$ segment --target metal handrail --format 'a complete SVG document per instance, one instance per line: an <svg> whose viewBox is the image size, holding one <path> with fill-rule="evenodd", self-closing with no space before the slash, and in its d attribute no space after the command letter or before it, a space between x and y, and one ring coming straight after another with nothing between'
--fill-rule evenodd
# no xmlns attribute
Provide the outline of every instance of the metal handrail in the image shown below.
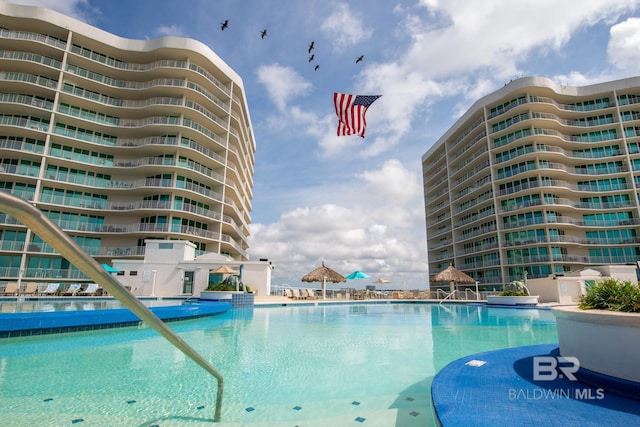
<svg viewBox="0 0 640 427"><path fill-rule="evenodd" d="M456 294L457 290L454 290L448 294L447 295L443 300L439 302L439 306L440 305L446 300L452 297ZM440 290L439 288L438 290Z"/></svg>
<svg viewBox="0 0 640 427"><path fill-rule="evenodd" d="M475 300L480 300L481 298L480 299L481 294L480 293L468 288L466 288L465 291L465 300L469 300L468 295L469 292L473 295L475 296Z"/></svg>
<svg viewBox="0 0 640 427"><path fill-rule="evenodd" d="M92 280L100 285L142 320L154 329L168 341L217 379L218 385L214 422L219 422L221 415L221 407L224 383L221 374L208 362L152 312L146 306L124 287L62 230L37 208L25 200L6 192L0 192L0 211L13 216L34 232L43 240L53 247L70 262L85 273Z"/></svg>

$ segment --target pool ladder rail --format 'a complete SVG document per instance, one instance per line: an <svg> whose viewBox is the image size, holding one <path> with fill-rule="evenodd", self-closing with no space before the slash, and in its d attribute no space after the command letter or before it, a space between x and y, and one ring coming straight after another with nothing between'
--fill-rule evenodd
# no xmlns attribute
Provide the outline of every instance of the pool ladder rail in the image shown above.
<svg viewBox="0 0 640 427"><path fill-rule="evenodd" d="M224 384L222 375L206 360L178 335L163 322L129 291L120 284L117 279L104 270L100 264L88 254L62 230L37 208L25 200L6 192L0 192L0 211L10 215L17 219L55 249L70 262L85 273L89 278L100 285L130 310L173 345L217 379L218 383L214 418L214 422L220 422L221 414L221 407Z"/></svg>

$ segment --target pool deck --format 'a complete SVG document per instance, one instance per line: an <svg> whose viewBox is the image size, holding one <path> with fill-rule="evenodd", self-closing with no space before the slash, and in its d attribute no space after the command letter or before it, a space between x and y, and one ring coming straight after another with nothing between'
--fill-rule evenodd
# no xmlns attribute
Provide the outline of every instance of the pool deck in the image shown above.
<svg viewBox="0 0 640 427"><path fill-rule="evenodd" d="M538 371L538 379L534 381L534 357L541 356L549 358L558 356L558 344L547 344L511 348L476 354L453 361L437 373L433 381L431 390L433 403L438 420L442 427L473 426L566 426L571 427L598 426L640 426L640 400L636 400L576 381L571 381L565 376L545 367Z"/></svg>

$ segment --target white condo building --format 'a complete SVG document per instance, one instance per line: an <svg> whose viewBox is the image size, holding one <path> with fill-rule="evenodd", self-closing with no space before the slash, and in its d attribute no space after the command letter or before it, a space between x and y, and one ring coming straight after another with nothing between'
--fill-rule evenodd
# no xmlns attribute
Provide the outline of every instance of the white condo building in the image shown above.
<svg viewBox="0 0 640 427"><path fill-rule="evenodd" d="M545 78L527 77L509 83L499 90L479 99L422 157L429 269L434 274L452 265L476 279L484 290L521 279L556 276L594 266L636 264L640 258L640 77L631 78L583 87L560 85Z"/></svg>
<svg viewBox="0 0 640 427"><path fill-rule="evenodd" d="M242 79L207 46L190 38L166 37L150 40L125 39L47 9L0 3L0 189L29 200L101 263L111 263L119 258L144 259L146 239L191 241L199 253L216 253L238 261L247 260L248 242L256 145ZM9 215L0 214L0 282L83 281L87 277L37 236Z"/></svg>

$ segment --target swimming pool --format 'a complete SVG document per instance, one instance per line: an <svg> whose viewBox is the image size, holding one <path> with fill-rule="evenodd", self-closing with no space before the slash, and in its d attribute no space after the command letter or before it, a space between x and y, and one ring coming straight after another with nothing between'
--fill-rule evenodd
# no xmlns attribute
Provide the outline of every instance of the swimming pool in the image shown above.
<svg viewBox="0 0 640 427"><path fill-rule="evenodd" d="M221 426L344 426L429 426L435 424L430 398L430 384L435 373L449 362L469 354L507 347L557 342L555 319L550 310L495 308L482 306L390 303L274 307L234 310L208 318L172 323L171 327L220 371L225 379ZM0 340L0 417L5 425L131 425L150 426L211 425L215 408L216 381L149 328L139 327Z"/></svg>

